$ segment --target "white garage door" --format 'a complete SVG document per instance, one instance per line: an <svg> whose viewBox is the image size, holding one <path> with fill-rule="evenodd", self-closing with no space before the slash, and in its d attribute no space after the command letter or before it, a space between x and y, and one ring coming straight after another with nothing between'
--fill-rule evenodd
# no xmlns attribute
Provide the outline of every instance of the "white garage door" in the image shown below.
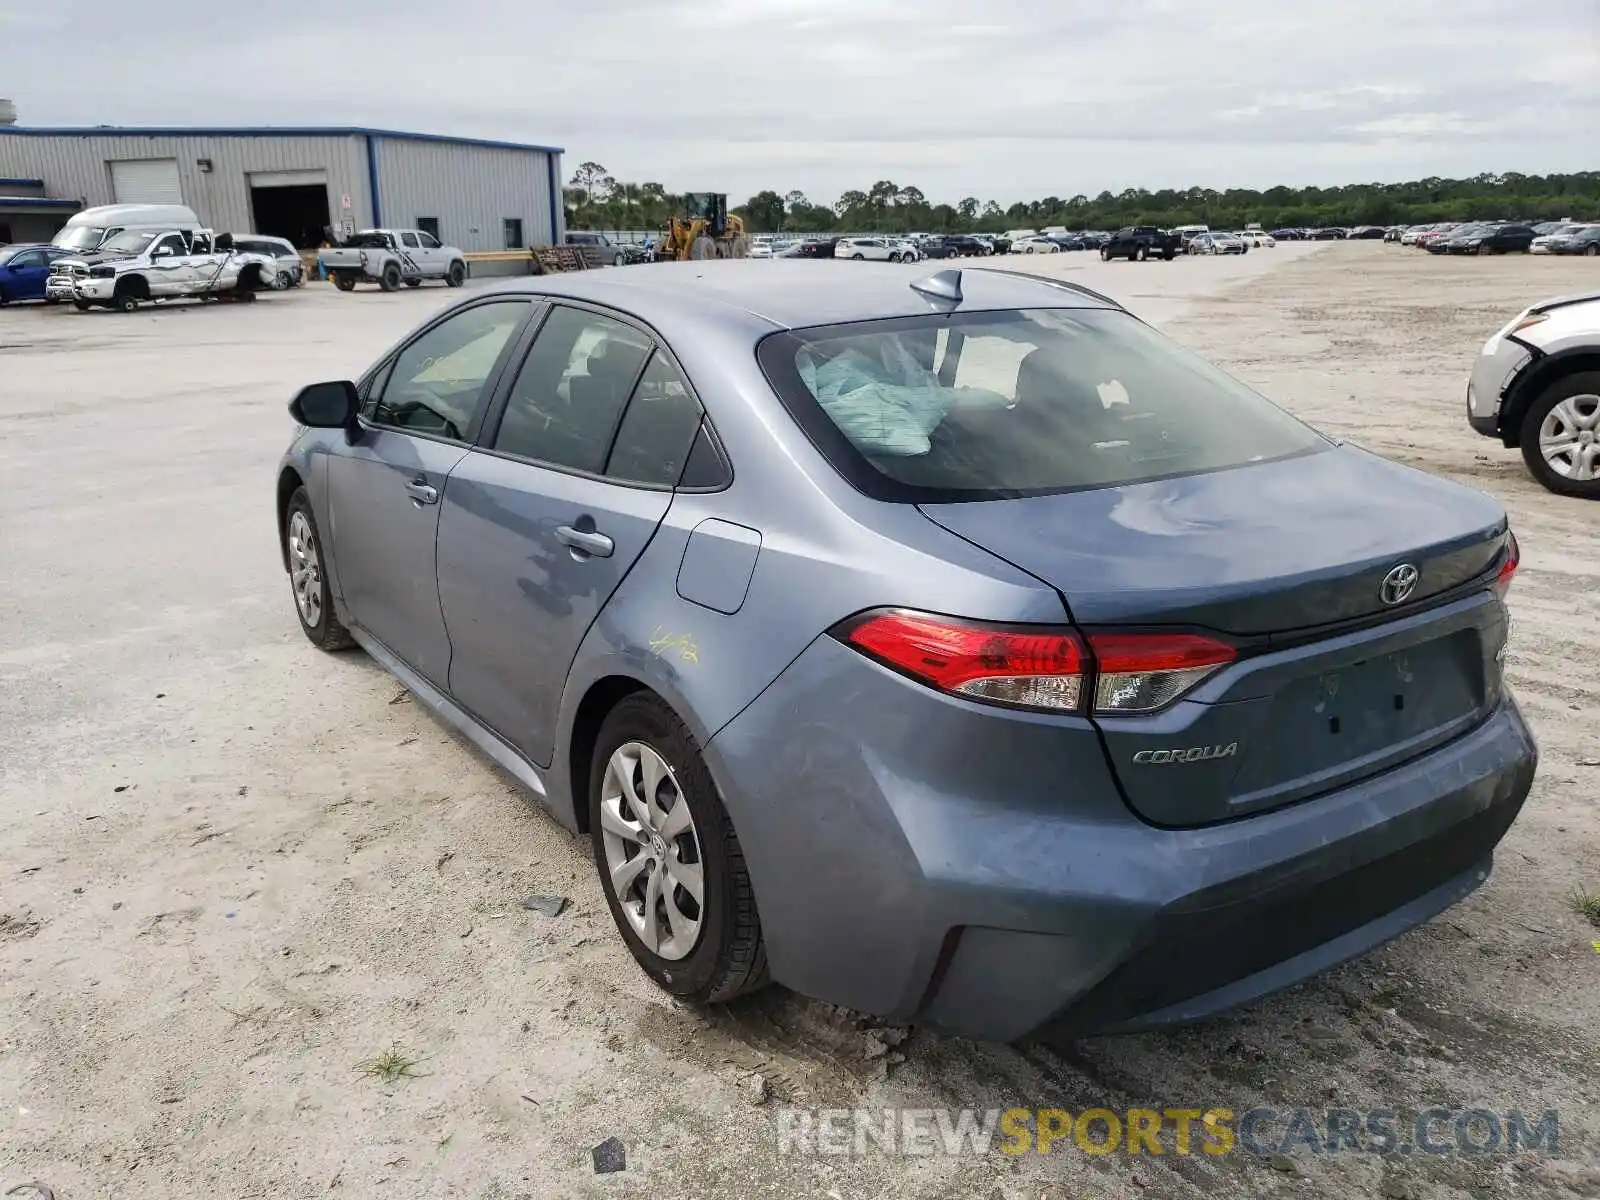
<svg viewBox="0 0 1600 1200"><path fill-rule="evenodd" d="M183 204L177 161L173 159L113 160L110 165L115 200L120 203Z"/></svg>

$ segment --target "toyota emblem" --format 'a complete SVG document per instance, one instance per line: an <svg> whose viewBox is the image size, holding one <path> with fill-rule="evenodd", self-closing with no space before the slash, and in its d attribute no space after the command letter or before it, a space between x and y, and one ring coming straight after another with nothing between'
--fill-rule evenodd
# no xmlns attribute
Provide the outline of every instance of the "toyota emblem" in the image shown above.
<svg viewBox="0 0 1600 1200"><path fill-rule="evenodd" d="M1383 603L1391 606L1401 604L1410 597L1415 588L1420 576L1418 568L1409 563L1403 563L1391 569L1384 578L1380 586L1380 597Z"/></svg>

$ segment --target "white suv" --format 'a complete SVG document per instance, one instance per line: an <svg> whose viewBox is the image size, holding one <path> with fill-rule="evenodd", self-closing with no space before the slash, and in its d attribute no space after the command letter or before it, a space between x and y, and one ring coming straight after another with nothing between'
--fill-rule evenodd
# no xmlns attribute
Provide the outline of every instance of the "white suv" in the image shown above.
<svg viewBox="0 0 1600 1200"><path fill-rule="evenodd" d="M1519 448L1533 477L1553 493L1600 500L1600 371L1592 366L1600 349L1600 295L1599 291L1543 301L1526 309L1486 341L1470 373L1467 396L1468 422L1477 433L1499 439L1507 448Z"/></svg>
<svg viewBox="0 0 1600 1200"><path fill-rule="evenodd" d="M835 245L834 256L839 259L865 260L899 262L904 258L903 252L885 238L857 237L855 238L843 238Z"/></svg>

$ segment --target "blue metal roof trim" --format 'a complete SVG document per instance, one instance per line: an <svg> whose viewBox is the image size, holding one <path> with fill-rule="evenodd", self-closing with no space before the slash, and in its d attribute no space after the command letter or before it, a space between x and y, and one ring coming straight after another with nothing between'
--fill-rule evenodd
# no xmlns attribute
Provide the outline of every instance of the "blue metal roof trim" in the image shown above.
<svg viewBox="0 0 1600 1200"><path fill-rule="evenodd" d="M26 197L0 196L0 208L6 209L29 208L67 209L76 211L83 205L76 200L36 197Z"/></svg>
<svg viewBox="0 0 1600 1200"><path fill-rule="evenodd" d="M361 127L129 127L104 126L82 127L34 127L0 126L0 135L37 136L136 136L157 137L210 136L259 137L314 137L365 136L559 154L566 152L560 147L486 139Z"/></svg>
<svg viewBox="0 0 1600 1200"><path fill-rule="evenodd" d="M0 178L0 188L7 187L32 187L41 188L45 187L43 179L15 178Z"/></svg>

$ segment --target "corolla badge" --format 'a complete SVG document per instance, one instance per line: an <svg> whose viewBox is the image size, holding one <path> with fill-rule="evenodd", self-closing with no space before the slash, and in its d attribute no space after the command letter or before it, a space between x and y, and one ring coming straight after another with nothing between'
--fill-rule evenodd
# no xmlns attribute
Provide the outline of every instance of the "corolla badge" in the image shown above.
<svg viewBox="0 0 1600 1200"><path fill-rule="evenodd" d="M1420 577L1420 573L1417 567L1409 563L1402 563L1391 569L1386 575L1380 585L1380 598L1384 604L1392 606L1400 604L1410 597L1416 586Z"/></svg>
<svg viewBox="0 0 1600 1200"><path fill-rule="evenodd" d="M1202 761L1236 756L1239 748L1237 741L1223 745L1201 746L1181 749L1163 750L1147 750L1136 752L1132 761L1136 764L1186 764Z"/></svg>

